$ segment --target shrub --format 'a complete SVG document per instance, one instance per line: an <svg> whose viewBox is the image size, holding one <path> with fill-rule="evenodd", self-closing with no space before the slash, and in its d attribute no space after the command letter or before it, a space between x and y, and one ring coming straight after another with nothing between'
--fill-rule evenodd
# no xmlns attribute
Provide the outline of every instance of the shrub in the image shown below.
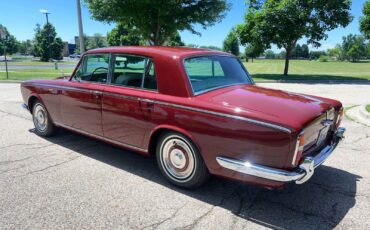
<svg viewBox="0 0 370 230"><path fill-rule="evenodd" d="M319 58L319 62L328 62L328 56L321 55Z"/></svg>

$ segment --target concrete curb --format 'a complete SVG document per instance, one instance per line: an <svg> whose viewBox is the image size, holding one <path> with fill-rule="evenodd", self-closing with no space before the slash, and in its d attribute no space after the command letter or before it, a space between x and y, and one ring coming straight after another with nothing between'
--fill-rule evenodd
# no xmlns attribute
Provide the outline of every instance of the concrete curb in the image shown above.
<svg viewBox="0 0 370 230"><path fill-rule="evenodd" d="M264 83L286 83L305 84L359 84L370 85L370 80L256 80L258 81L254 81L259 84Z"/></svg>
<svg viewBox="0 0 370 230"><path fill-rule="evenodd" d="M366 110L366 106L360 106L359 110L359 114L361 115L363 119L368 119L370 122L370 113Z"/></svg>
<svg viewBox="0 0 370 230"><path fill-rule="evenodd" d="M359 106L357 106L346 111L346 115L350 117L352 119L356 121L365 125L370 126L370 113L367 112L365 106L363 105Z"/></svg>

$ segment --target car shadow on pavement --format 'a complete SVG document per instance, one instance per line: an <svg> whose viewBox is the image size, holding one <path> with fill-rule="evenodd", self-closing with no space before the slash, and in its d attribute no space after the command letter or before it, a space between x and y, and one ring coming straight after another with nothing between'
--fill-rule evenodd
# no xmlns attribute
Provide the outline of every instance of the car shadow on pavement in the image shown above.
<svg viewBox="0 0 370 230"><path fill-rule="evenodd" d="M57 136L45 139L51 142L69 149L77 153L141 177L169 188L176 192L178 192L220 208L228 210L236 217L250 221L265 227L276 229L309 229L314 228L331 229L337 226L347 213L356 204L356 188L357 182L361 177L333 167L322 166L317 169L311 180L302 185L291 184L280 190L269 190L259 187L229 180L213 177L201 188L194 190L186 190L178 188L168 183L160 173L157 167L155 159L143 156L130 151L120 149L67 131L61 130ZM96 148L80 148L76 142L83 144L96 144Z"/></svg>

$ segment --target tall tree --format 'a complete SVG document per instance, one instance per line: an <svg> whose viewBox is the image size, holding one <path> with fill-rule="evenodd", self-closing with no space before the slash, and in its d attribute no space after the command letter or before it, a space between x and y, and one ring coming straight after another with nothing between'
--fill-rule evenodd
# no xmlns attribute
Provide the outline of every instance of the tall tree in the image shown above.
<svg viewBox="0 0 370 230"><path fill-rule="evenodd" d="M284 75L288 74L290 56L293 49L300 38L305 37L308 39L308 43L316 47L321 46L320 41L327 38L326 32L341 26L345 27L351 22L352 18L350 12L351 0L333 0L329 1L313 0L283 0L249 0L249 7L246 13L244 24L238 26L238 31L242 44L257 42L257 44L263 44L269 49L273 43L280 48L284 48L286 52L285 60Z"/></svg>
<svg viewBox="0 0 370 230"><path fill-rule="evenodd" d="M193 28L194 24L199 24L204 28L210 26L224 18L225 11L229 9L229 4L224 0L147 0L143 1L121 0L113 0L108 2L107 0L85 0L93 18L99 21L110 23L115 22L117 23L130 24L138 29L142 37L153 45L162 45L171 37L175 35L177 31L187 30L195 34L200 34Z"/></svg>
<svg viewBox="0 0 370 230"><path fill-rule="evenodd" d="M240 55L239 54L239 47L240 43L237 35L234 29L232 29L227 36L223 42L223 51L231 53L236 56Z"/></svg>
<svg viewBox="0 0 370 230"><path fill-rule="evenodd" d="M118 23L115 28L112 29L107 35L107 41L110 46L136 46L142 44L146 43L145 42L139 34L139 32L137 29L130 25L119 23Z"/></svg>
<svg viewBox="0 0 370 230"><path fill-rule="evenodd" d="M366 45L364 36L351 34L343 38L342 46L342 51L348 60L354 62L359 60L362 58L366 58L367 54L367 43Z"/></svg>
<svg viewBox="0 0 370 230"><path fill-rule="evenodd" d="M31 40L27 39L27 40L19 42L18 47L18 52L23 55L32 55L33 53L33 42Z"/></svg>
<svg viewBox="0 0 370 230"><path fill-rule="evenodd" d="M164 45L169 46L185 46L185 44L181 39L181 37L179 33L177 32L174 36L170 37L165 43Z"/></svg>
<svg viewBox="0 0 370 230"><path fill-rule="evenodd" d="M309 58L309 49L307 44L303 44L301 47L301 57L307 59Z"/></svg>
<svg viewBox="0 0 370 230"><path fill-rule="evenodd" d="M261 55L264 51L262 47L254 44L248 44L245 49L245 54L246 58L251 58L253 63L253 59L256 58Z"/></svg>
<svg viewBox="0 0 370 230"><path fill-rule="evenodd" d="M35 41L34 48L36 56L40 56L40 60L43 61L49 61L50 58L58 60L62 59L62 51L64 47L64 45L60 37L57 37L57 34L55 28L51 23L46 23L42 29L41 29L39 25L36 25L35 34ZM49 51L49 47L50 45L50 49Z"/></svg>
<svg viewBox="0 0 370 230"><path fill-rule="evenodd" d="M95 33L93 36L89 37L88 36L87 45L86 49L88 50L98 48L106 47L107 45L107 41L106 37L103 37L102 34L98 33Z"/></svg>
<svg viewBox="0 0 370 230"><path fill-rule="evenodd" d="M17 52L18 46L18 42L14 36L10 34L6 27L0 24L0 31L3 31L5 36L5 39L3 38L0 39L0 55L4 55L4 47L5 45L6 49L7 54L13 54Z"/></svg>
<svg viewBox="0 0 370 230"><path fill-rule="evenodd" d="M370 39L370 0L369 0L366 2L365 3L362 11L364 15L360 18L360 29L364 36L368 39Z"/></svg>

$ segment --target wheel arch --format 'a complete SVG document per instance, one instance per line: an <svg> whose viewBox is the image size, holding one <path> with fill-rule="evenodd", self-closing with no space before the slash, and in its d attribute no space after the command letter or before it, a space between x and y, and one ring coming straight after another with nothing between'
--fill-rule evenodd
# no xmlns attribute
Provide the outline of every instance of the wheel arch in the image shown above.
<svg viewBox="0 0 370 230"><path fill-rule="evenodd" d="M40 100L42 103L42 100L36 95L31 95L28 99L27 105L30 112L32 115L33 111L31 110L33 110L33 106L36 100Z"/></svg>
<svg viewBox="0 0 370 230"><path fill-rule="evenodd" d="M149 155L155 155L156 153L156 149L160 136L167 132L176 132L181 134L188 138L189 138L199 151L201 156L202 156L201 151L201 149L199 145L196 141L193 135L186 130L179 127L174 126L170 125L159 125L161 126L157 126L152 132L149 139L149 144L148 151Z"/></svg>

